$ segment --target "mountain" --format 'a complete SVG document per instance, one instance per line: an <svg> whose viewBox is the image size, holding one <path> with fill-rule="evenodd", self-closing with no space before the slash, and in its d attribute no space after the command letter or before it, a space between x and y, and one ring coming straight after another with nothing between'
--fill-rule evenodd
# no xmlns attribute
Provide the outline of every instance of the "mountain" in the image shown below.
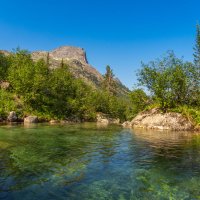
<svg viewBox="0 0 200 200"><path fill-rule="evenodd" d="M103 78L102 74L99 73L94 67L89 64L87 58L86 53L83 48L74 47L70 46L63 46L50 51L35 51L31 53L32 58L35 62L36 61L40 59L49 60L49 65L51 69L55 68L60 67L61 63L62 62L68 65L71 72L76 78L80 78L82 79L88 84L95 88L99 88L101 85ZM120 95L126 95L129 91L120 81L118 78L116 78L117 92ZM6 55L10 53L7 51L0 51Z"/></svg>

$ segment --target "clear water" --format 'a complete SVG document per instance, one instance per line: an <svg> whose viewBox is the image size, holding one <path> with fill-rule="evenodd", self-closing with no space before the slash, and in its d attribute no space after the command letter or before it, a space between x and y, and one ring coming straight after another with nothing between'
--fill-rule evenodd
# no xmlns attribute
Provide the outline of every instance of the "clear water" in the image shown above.
<svg viewBox="0 0 200 200"><path fill-rule="evenodd" d="M19 126L0 126L0 199L21 200L36 200L40 199L57 200L64 200L68 199L73 200L102 200L149 199L155 200L160 199L200 199L200 135L188 133L179 133L136 130L125 130L115 126L103 127L98 127L94 124L84 124L80 125L55 126L41 125L27 127Z"/></svg>

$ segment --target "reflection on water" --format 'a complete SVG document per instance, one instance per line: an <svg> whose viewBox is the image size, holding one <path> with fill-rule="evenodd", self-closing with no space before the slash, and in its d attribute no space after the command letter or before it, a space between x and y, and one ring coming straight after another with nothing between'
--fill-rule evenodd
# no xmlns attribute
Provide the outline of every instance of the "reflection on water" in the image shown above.
<svg viewBox="0 0 200 200"><path fill-rule="evenodd" d="M101 199L191 199L200 199L200 135L183 132L172 132L148 131L141 129L128 130L115 126L99 126L87 123L78 125L56 125L52 126L44 125L36 125L27 127L19 126L6 126L0 127L0 199L18 199L22 200L33 199Z"/></svg>

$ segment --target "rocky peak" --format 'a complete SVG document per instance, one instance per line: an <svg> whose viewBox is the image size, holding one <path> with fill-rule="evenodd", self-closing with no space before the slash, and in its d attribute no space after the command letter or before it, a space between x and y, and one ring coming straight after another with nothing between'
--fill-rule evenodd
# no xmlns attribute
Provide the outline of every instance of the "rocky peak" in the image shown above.
<svg viewBox="0 0 200 200"><path fill-rule="evenodd" d="M68 46L63 46L58 48L57 48L50 52L50 57L52 57L57 60L67 59L68 60L77 60L84 64L88 64L87 57L86 59L86 54L83 48L74 47Z"/></svg>
<svg viewBox="0 0 200 200"><path fill-rule="evenodd" d="M0 50L0 54L4 54L6 56L10 55L10 52L5 50Z"/></svg>

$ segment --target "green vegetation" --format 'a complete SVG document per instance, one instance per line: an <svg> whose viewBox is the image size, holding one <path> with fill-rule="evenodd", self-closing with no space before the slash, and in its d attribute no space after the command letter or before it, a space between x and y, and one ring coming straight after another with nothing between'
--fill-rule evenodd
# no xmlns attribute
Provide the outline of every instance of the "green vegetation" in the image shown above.
<svg viewBox="0 0 200 200"><path fill-rule="evenodd" d="M59 68L53 69L49 69L49 54L46 60L40 60L36 62L32 61L31 54L27 51L18 49L6 57L2 52L0 55L0 82L2 83L6 81L11 85L7 88L0 88L0 116L6 119L7 113L14 109L19 115L21 117L32 114L39 116L42 119L59 119L82 120L93 121L96 117L96 112L102 112L108 114L113 117L118 117L125 121L126 115L126 106L123 99L112 92L114 89L114 83L113 75L107 71L104 82L105 82L109 79L107 87L98 90L92 88L79 79L74 78L68 69L69 67L64 64L62 60ZM111 72L113 71L109 68Z"/></svg>
<svg viewBox="0 0 200 200"><path fill-rule="evenodd" d="M197 24L197 29L196 42L194 50L194 62L187 62L179 58L171 51L162 57L146 64L142 63L141 69L138 73L138 81L139 89L135 89L126 96L119 96L118 90L114 73L109 64L106 68L106 72L100 88L95 89L88 85L80 79L74 78L70 72L68 67L62 59L59 67L55 69L50 69L49 64L49 55L48 53L46 59L35 62L32 60L31 55L28 51L17 49L9 55L0 54L0 81L1 85L0 94L0 117L5 118L11 110L15 110L20 117L32 114L37 115L39 118L47 120L54 119L66 119L78 121L94 121L96 117L96 112L101 112L109 115L110 117L119 118L123 121L134 117L139 112L156 107L160 108L162 112L172 111L182 113L191 121L200 125L200 32L200 28ZM9 87L2 87L2 83L8 83ZM147 89L148 93L144 93Z"/></svg>
<svg viewBox="0 0 200 200"><path fill-rule="evenodd" d="M135 90L131 93L131 98L134 105L134 112L138 112L145 109L156 107L158 107L164 112L170 111L179 112L186 116L190 121L193 121L193 123L200 124L200 29L197 25L197 35L194 56L194 63L188 62L183 61L183 59L177 58L173 52L169 51L166 55L159 59L150 62L146 64L142 63L142 67L138 74L138 81L140 86L147 88L150 93L149 99L141 89Z"/></svg>
<svg viewBox="0 0 200 200"><path fill-rule="evenodd" d="M111 94L116 94L116 82L114 80L114 76L115 76L112 69L111 69L109 65L107 65L106 68L106 72L104 76L103 75L104 79L102 83L102 88L106 91Z"/></svg>
<svg viewBox="0 0 200 200"><path fill-rule="evenodd" d="M136 89L134 90L130 93L130 97L132 105L132 110L133 116L140 112L144 110L145 107L150 104L150 99L146 93L141 89Z"/></svg>

